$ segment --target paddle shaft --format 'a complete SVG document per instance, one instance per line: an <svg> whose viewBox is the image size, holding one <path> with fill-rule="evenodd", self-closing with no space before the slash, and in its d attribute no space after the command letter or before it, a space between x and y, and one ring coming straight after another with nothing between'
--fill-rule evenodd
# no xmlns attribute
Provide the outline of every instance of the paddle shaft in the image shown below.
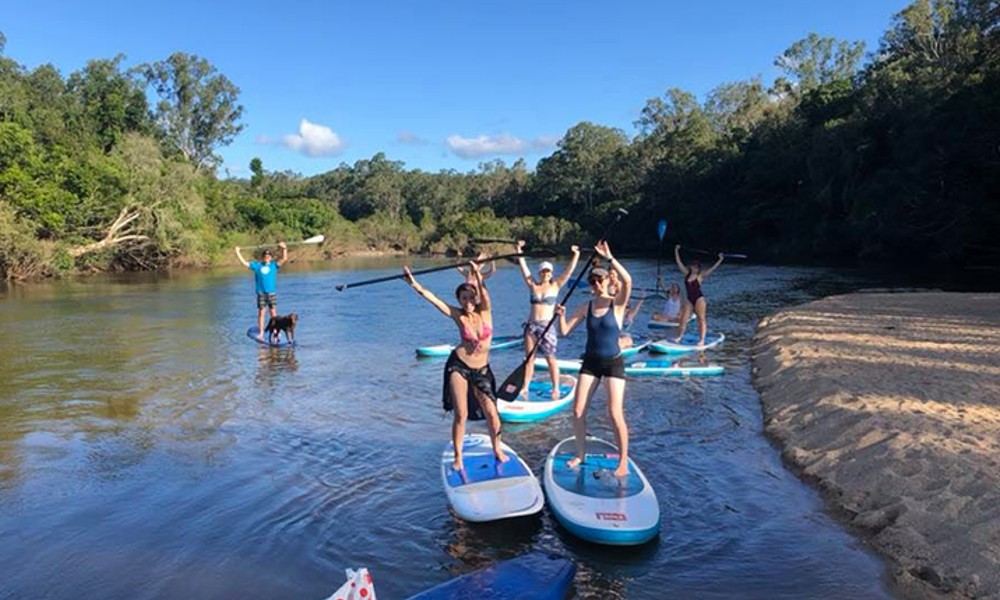
<svg viewBox="0 0 1000 600"><path fill-rule="evenodd" d="M315 237L300 241L292 242L286 242L286 246L289 245L316 244L324 242L324 236L315 236ZM267 244L248 246L240 246L240 250L256 249L268 247L275 247L277 243L273 244Z"/></svg>
<svg viewBox="0 0 1000 600"><path fill-rule="evenodd" d="M501 385L498 396L506 400L512 400L517 397L524 385L524 371L527 364L532 360L537 349L548 330L553 326L560 315L555 314L537 338L539 342L535 344L522 363ZM587 261L563 298L559 303L559 306L565 306L598 254L594 252ZM602 235L597 241L604 241L623 216L629 214L623 209L618 209L615 219L607 227Z"/></svg>
<svg viewBox="0 0 1000 600"><path fill-rule="evenodd" d="M699 253L705 255L716 256L720 253L704 249L686 246L681 245L682 249L692 252ZM739 258L744 259L748 258L746 254L723 253L721 254L725 257L732 258Z"/></svg>
<svg viewBox="0 0 1000 600"><path fill-rule="evenodd" d="M419 275L448 270L474 262L480 264L496 260L525 256L520 253L512 253L510 254L487 257L482 259L471 259L449 265L418 270L411 271L411 275ZM363 281L337 285L335 286L338 291L343 291L350 288L358 287L405 278L405 274L400 274L382 277Z"/></svg>

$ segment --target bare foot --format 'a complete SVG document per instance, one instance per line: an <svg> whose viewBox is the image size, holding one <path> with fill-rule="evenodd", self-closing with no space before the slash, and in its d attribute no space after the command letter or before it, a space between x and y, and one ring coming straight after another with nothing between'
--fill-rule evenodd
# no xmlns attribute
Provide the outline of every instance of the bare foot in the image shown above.
<svg viewBox="0 0 1000 600"><path fill-rule="evenodd" d="M572 469L578 467L584 460L579 457L574 457L567 461L567 466Z"/></svg>
<svg viewBox="0 0 1000 600"><path fill-rule="evenodd" d="M502 449L494 449L494 453L497 461L502 463L509 461L509 456L508 458Z"/></svg>
<svg viewBox="0 0 1000 600"><path fill-rule="evenodd" d="M463 471L463 463L461 458L458 458L453 462L452 469L457 472L459 472Z"/></svg>
<svg viewBox="0 0 1000 600"><path fill-rule="evenodd" d="M672 339L673 343L680 343L682 338L683 337L676 337Z"/></svg>
<svg viewBox="0 0 1000 600"><path fill-rule="evenodd" d="M616 477L621 478L625 478L628 474L628 467L627 463L620 463L613 473Z"/></svg>
<svg viewBox="0 0 1000 600"><path fill-rule="evenodd" d="M559 400L560 398L560 390L558 386L554 387L551 394L552 400Z"/></svg>

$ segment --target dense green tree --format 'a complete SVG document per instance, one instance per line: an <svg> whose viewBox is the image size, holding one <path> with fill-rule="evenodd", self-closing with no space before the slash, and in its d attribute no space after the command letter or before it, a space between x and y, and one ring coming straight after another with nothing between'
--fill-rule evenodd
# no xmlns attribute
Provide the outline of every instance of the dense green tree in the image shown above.
<svg viewBox="0 0 1000 600"><path fill-rule="evenodd" d="M139 70L160 98L155 111L156 120L168 142L198 169L214 167L221 159L214 153L218 147L228 145L244 127L239 121L244 108L238 102L239 88L217 70L205 59L178 51L165 60L142 66Z"/></svg>

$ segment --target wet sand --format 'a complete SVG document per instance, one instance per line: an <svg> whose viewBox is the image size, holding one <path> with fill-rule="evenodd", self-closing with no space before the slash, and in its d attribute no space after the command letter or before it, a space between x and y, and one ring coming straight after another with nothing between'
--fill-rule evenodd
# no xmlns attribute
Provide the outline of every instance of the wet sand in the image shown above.
<svg viewBox="0 0 1000 600"><path fill-rule="evenodd" d="M761 397L767 434L780 445L785 459L818 486L837 512L888 559L901 595L907 598L1000 598L1000 294L926 292L922 293L863 293L832 297L776 313L760 323L754 343L754 380Z"/></svg>

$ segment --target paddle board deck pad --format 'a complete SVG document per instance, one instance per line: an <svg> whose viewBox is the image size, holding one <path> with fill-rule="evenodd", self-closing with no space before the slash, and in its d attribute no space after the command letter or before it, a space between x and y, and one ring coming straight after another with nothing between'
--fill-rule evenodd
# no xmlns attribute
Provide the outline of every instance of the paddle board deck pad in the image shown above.
<svg viewBox="0 0 1000 600"><path fill-rule="evenodd" d="M448 356L455 349L456 345L445 344L416 348L416 353L418 356L429 357ZM523 336L499 336L492 339L491 350L499 350L517 347L523 345Z"/></svg>
<svg viewBox="0 0 1000 600"><path fill-rule="evenodd" d="M247 337L248 337L262 346L273 347L285 347L294 346L295 342L293 341L289 343L282 332L280 340L278 343L272 343L268 337L262 339L260 336L260 331L258 327L254 326L247 330Z"/></svg>
<svg viewBox="0 0 1000 600"><path fill-rule="evenodd" d="M674 361L664 360L660 361L653 360L649 361L638 361L626 365L625 372L627 376L710 376L721 375L725 372L723 366L715 364L685 364Z"/></svg>
<svg viewBox="0 0 1000 600"><path fill-rule="evenodd" d="M722 343L725 339L724 333L710 333L706 335L705 344L698 345L699 337L698 333L688 333L683 336L679 342L675 342L671 339L663 340L651 343L649 347L651 351L656 353L675 354L707 350L715 347Z"/></svg>
<svg viewBox="0 0 1000 600"><path fill-rule="evenodd" d="M567 463L576 453L575 438L570 437L557 444L549 454L545 464L544 485L550 509L561 525L574 535L590 542L613 545L635 545L644 543L657 536L660 528L660 512L655 492L638 466L630 458L628 475L620 479L612 473L618 464L620 455L614 444L589 436L586 441L584 462L572 468Z"/></svg>
<svg viewBox="0 0 1000 600"><path fill-rule="evenodd" d="M679 323L676 321L660 321L651 319L647 324L648 329L676 329ZM695 321L698 319L693 313L690 317L688 322Z"/></svg>
<svg viewBox="0 0 1000 600"><path fill-rule="evenodd" d="M483 522L534 514L542 510L544 499L538 481L526 463L508 446L501 441L501 446L509 460L501 463L496 459L488 434L469 434L463 440L463 470L457 471L453 468L454 452L452 442L446 446L441 457L441 475L447 497L457 516L469 522Z"/></svg>
<svg viewBox="0 0 1000 600"><path fill-rule="evenodd" d="M552 381L531 381L528 390L528 401L519 397L516 401L509 402L502 400L498 400L497 405L499 414L501 419L508 422L530 422L544 419L567 407L573 401L577 382L575 377L560 374L559 397L556 401L552 399Z"/></svg>
<svg viewBox="0 0 1000 600"><path fill-rule="evenodd" d="M576 566L572 561L539 552L531 552L516 558L510 559L456 578L410 598L408 600L564 600L575 576Z"/></svg>

